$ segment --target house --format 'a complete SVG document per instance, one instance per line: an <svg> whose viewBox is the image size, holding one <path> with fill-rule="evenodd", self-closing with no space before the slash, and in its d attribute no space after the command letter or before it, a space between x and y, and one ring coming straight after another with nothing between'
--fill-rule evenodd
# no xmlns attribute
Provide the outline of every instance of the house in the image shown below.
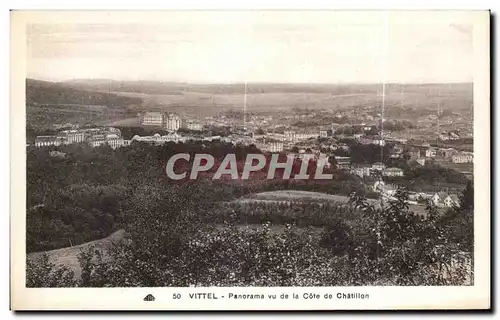
<svg viewBox="0 0 500 320"><path fill-rule="evenodd" d="M431 147L427 148L426 148L424 152L425 152L425 157L427 158L431 158L436 156L436 149Z"/></svg>
<svg viewBox="0 0 500 320"><path fill-rule="evenodd" d="M380 162L375 162L377 163L372 164L372 170L382 171L383 170L386 168L385 164L384 164Z"/></svg>
<svg viewBox="0 0 500 320"><path fill-rule="evenodd" d="M449 159L450 158L454 155L458 153L458 152L456 149L452 148L440 148L442 149L438 149L437 154L442 157L445 158Z"/></svg>
<svg viewBox="0 0 500 320"><path fill-rule="evenodd" d="M372 188L374 192L377 192L383 194L387 196L392 196L396 193L397 189L397 186L392 184L384 184L386 183L382 180L376 180Z"/></svg>
<svg viewBox="0 0 500 320"><path fill-rule="evenodd" d="M320 130L319 135L319 137L325 138L328 137L328 131L326 130Z"/></svg>
<svg viewBox="0 0 500 320"><path fill-rule="evenodd" d="M420 149L416 147L409 147L406 152L406 156L410 159L408 160L415 160L419 158L421 158Z"/></svg>
<svg viewBox="0 0 500 320"><path fill-rule="evenodd" d="M338 149L341 149L345 151L349 151L350 149L350 147L345 143L341 143L337 145Z"/></svg>
<svg viewBox="0 0 500 320"><path fill-rule="evenodd" d="M444 141L451 140L456 140L460 139L460 135L456 131L453 131L449 132L441 133L438 138Z"/></svg>
<svg viewBox="0 0 500 320"><path fill-rule="evenodd" d="M422 166L425 166L426 159L424 158L418 158L417 157L416 162Z"/></svg>
<svg viewBox="0 0 500 320"><path fill-rule="evenodd" d="M391 168L386 168L382 170L382 176L391 177L402 177L404 174L403 170L399 168L395 167L389 167Z"/></svg>
<svg viewBox="0 0 500 320"><path fill-rule="evenodd" d="M459 136L458 132L450 132L449 134L450 140L456 140L460 139L460 134Z"/></svg>
<svg viewBox="0 0 500 320"><path fill-rule="evenodd" d="M374 136L373 140L373 144L381 146L385 146L385 141L382 137L378 136Z"/></svg>
<svg viewBox="0 0 500 320"><path fill-rule="evenodd" d="M398 145L393 148L390 153L390 157L394 159L402 158L403 154L403 147Z"/></svg>
<svg viewBox="0 0 500 320"><path fill-rule="evenodd" d="M457 195L455 194L451 194L453 195L449 195L444 199L443 203L444 202L445 207L451 207L458 206L460 203L460 201Z"/></svg>
<svg viewBox="0 0 500 320"><path fill-rule="evenodd" d="M457 195L453 194L449 194L446 192L440 192L436 193L431 197L430 202L434 205L438 207L446 207L448 208L459 205L459 199Z"/></svg>

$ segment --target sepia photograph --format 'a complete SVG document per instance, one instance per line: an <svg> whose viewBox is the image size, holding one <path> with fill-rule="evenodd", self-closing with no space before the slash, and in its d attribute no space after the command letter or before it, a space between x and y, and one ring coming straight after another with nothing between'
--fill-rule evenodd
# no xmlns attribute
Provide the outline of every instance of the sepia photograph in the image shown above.
<svg viewBox="0 0 500 320"><path fill-rule="evenodd" d="M13 78L13 126L21 131L10 139L16 150L16 199L12 209L12 278L23 290L93 288L97 295L104 288L144 288L134 299L146 308L162 296L156 289L177 288L168 293L167 303L192 303L214 298L217 302L286 300L288 304L330 300L339 303L376 303L384 298L374 288L429 290L468 290L489 301L489 11L272 11L34 12L12 11L11 18L16 68ZM450 303L467 305L465 296ZM273 288L283 288L272 298Z"/></svg>

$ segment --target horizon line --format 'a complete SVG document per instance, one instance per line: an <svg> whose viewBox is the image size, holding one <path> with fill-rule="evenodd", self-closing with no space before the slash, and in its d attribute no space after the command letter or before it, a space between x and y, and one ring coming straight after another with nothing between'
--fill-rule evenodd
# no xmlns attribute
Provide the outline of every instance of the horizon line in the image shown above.
<svg viewBox="0 0 500 320"><path fill-rule="evenodd" d="M67 84L73 81L97 81L120 82L145 82L168 83L196 85L234 85L257 84L266 84L289 85L372 85L386 83L384 84L415 85L449 84L473 84L473 81L452 81L442 82L438 81L422 82L401 82L395 81L365 82L278 82L256 81L228 82L215 82L195 81L191 82L170 80L148 79L126 80L122 80L102 78L77 78L62 80L50 80L31 77L26 77L25 80L31 80L40 81L58 84Z"/></svg>

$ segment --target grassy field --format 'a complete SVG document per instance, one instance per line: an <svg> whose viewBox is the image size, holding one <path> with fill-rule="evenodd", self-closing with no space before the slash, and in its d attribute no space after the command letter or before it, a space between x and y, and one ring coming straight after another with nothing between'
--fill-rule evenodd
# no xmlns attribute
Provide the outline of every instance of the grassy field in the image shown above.
<svg viewBox="0 0 500 320"><path fill-rule="evenodd" d="M49 255L49 260L57 266L65 266L74 271L75 275L75 278L79 278L81 274L81 269L78 260L78 255L82 249L87 249L92 246L103 252L105 257L106 252L114 243L123 239L125 232L124 230L118 230L106 238L85 243L80 245L58 249L44 252ZM36 252L27 255L27 259L32 260L38 259L42 253Z"/></svg>
<svg viewBox="0 0 500 320"><path fill-rule="evenodd" d="M341 195L335 195L316 192L291 190L277 190L279 191L260 192L262 193L252 194L233 201L240 203L257 202L276 202L280 203L295 202L313 202L322 203L326 202L339 203L346 203L349 201L349 197ZM417 205L409 205L410 209L416 213L422 215L426 215L425 207ZM368 203L378 204L380 200L368 199Z"/></svg>

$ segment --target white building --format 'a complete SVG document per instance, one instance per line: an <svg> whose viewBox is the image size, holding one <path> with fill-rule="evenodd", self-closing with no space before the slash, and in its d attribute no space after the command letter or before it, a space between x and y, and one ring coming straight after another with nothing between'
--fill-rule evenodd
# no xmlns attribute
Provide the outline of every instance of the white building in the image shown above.
<svg viewBox="0 0 500 320"><path fill-rule="evenodd" d="M359 166L351 168L350 174L356 175L362 178L365 177L367 177L371 175L371 167L368 165L364 166Z"/></svg>
<svg viewBox="0 0 500 320"><path fill-rule="evenodd" d="M402 177L404 174L403 170L399 168L395 167L389 167L391 168L386 168L382 170L382 175L388 177Z"/></svg>
<svg viewBox="0 0 500 320"><path fill-rule="evenodd" d="M64 139L64 143L66 144L79 143L84 141L85 139L85 131L81 130L65 130L60 132L58 136L63 137Z"/></svg>
<svg viewBox="0 0 500 320"><path fill-rule="evenodd" d="M63 138L56 136L37 136L35 139L35 146L37 147L50 146L58 146L62 144L64 140L63 139Z"/></svg>
<svg viewBox="0 0 500 320"><path fill-rule="evenodd" d="M203 129L203 125L201 123L193 122L188 122L186 123L186 127L188 130L197 131L202 131Z"/></svg>
<svg viewBox="0 0 500 320"><path fill-rule="evenodd" d="M142 120L142 125L147 126L163 126L164 120L164 114L160 112L147 112L143 115Z"/></svg>
<svg viewBox="0 0 500 320"><path fill-rule="evenodd" d="M438 192L433 195L430 200L432 204L433 204L438 207L444 207L449 208L454 206L458 206L460 202L458 196L454 194L449 194L445 192Z"/></svg>
<svg viewBox="0 0 500 320"><path fill-rule="evenodd" d="M165 122L165 126L166 130L173 131L177 131L181 126L181 119L178 115L174 114L170 114L166 117Z"/></svg>
<svg viewBox="0 0 500 320"><path fill-rule="evenodd" d="M311 138L316 138L320 136L320 134L319 133L305 132L285 131L284 133L286 140L287 140L293 143L296 142L310 139Z"/></svg>
<svg viewBox="0 0 500 320"><path fill-rule="evenodd" d="M110 139L107 139L106 142L110 147L114 149L124 146L124 140L121 138L114 138Z"/></svg>
<svg viewBox="0 0 500 320"><path fill-rule="evenodd" d="M175 142L173 143L184 142L186 139L182 136L177 133L170 133L166 135L162 136L157 133L152 136L141 136L143 137L136 135L130 141L144 142L156 145L161 145L168 142Z"/></svg>
<svg viewBox="0 0 500 320"><path fill-rule="evenodd" d="M90 146L95 148L100 146L106 144L106 139L105 139L101 137L96 137L89 139L89 141L88 142Z"/></svg>
<svg viewBox="0 0 500 320"><path fill-rule="evenodd" d="M382 171L383 170L386 168L385 164L384 164L380 162L377 162L372 164L372 170Z"/></svg>
<svg viewBox="0 0 500 320"><path fill-rule="evenodd" d="M434 148L429 148L425 149L425 157L427 158L431 158L436 156L436 149Z"/></svg>
<svg viewBox="0 0 500 320"><path fill-rule="evenodd" d="M416 162L422 166L425 166L426 159L424 158L418 158L417 157Z"/></svg>
<svg viewBox="0 0 500 320"><path fill-rule="evenodd" d="M452 156L452 162L455 163L473 163L473 153L471 152L462 152Z"/></svg>
<svg viewBox="0 0 500 320"><path fill-rule="evenodd" d="M263 151L270 152L280 152L284 150L284 146L283 142L277 141L262 140L258 140L256 144L257 148Z"/></svg>

